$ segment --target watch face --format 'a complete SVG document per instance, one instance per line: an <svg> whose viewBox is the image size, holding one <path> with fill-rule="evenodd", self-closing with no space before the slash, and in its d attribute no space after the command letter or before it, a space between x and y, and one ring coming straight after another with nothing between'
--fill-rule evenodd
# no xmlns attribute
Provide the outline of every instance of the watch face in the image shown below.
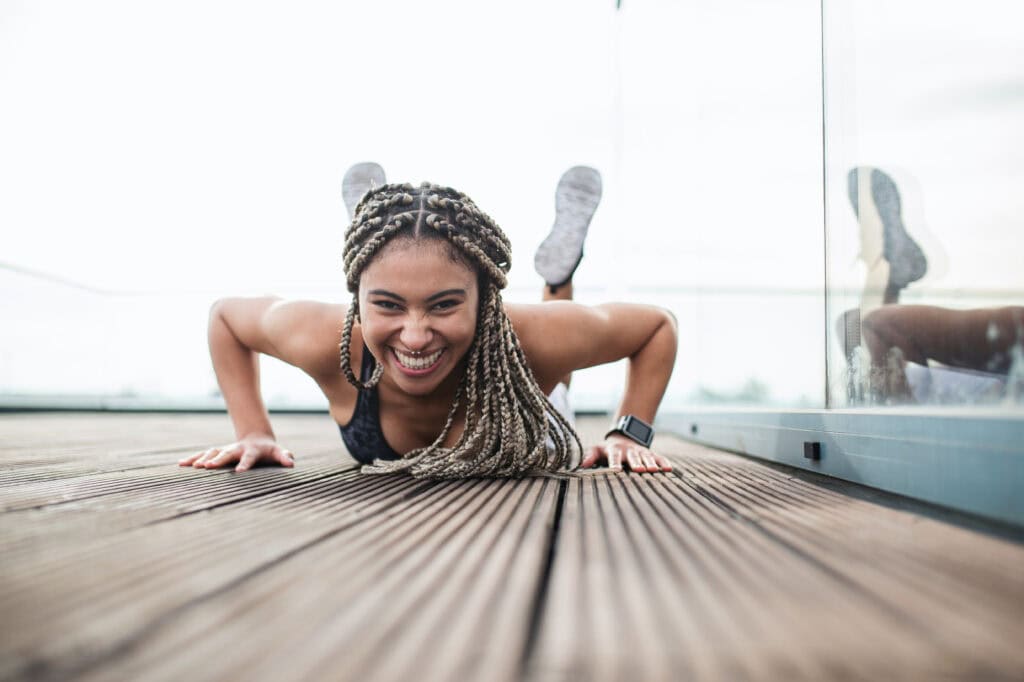
<svg viewBox="0 0 1024 682"><path fill-rule="evenodd" d="M630 435L643 442L648 442L654 430L639 422L636 418L630 419L625 429Z"/></svg>

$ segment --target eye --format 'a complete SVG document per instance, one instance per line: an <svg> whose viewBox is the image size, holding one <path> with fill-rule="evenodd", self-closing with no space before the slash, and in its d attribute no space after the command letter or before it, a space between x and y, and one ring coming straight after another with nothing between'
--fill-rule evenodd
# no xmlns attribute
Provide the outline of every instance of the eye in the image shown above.
<svg viewBox="0 0 1024 682"><path fill-rule="evenodd" d="M453 299L446 299L436 303L434 306L435 310L445 311L455 307L459 305L460 301Z"/></svg>
<svg viewBox="0 0 1024 682"><path fill-rule="evenodd" d="M371 305L380 309L390 311L399 309L399 306L396 302L388 300L377 300L375 301L371 301Z"/></svg>

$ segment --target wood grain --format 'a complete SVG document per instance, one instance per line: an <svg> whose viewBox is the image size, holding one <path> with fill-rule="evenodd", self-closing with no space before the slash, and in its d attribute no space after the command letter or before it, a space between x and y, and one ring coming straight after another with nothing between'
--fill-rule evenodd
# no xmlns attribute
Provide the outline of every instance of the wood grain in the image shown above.
<svg viewBox="0 0 1024 682"><path fill-rule="evenodd" d="M567 479L420 481L405 477L363 475L344 452L336 427L326 415L274 415L277 438L298 456L295 468L261 467L242 473L177 467L176 460L192 451L233 440L225 415L95 414L0 414L0 680L300 680L343 679L716 680L1023 679L1024 671L1024 548L1021 529L996 527L882 493L660 436L655 446L677 465L671 474L594 473ZM579 424L585 442L600 435L605 420L590 417Z"/></svg>

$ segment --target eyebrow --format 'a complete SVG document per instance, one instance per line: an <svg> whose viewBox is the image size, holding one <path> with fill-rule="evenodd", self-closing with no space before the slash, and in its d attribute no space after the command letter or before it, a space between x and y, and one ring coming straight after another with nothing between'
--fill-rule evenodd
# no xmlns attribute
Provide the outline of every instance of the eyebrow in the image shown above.
<svg viewBox="0 0 1024 682"><path fill-rule="evenodd" d="M455 295L467 296L466 289L447 289L433 294L426 299L428 303L448 296ZM393 299L405 303L405 299L399 295L386 290L376 289L370 291L368 295L378 295Z"/></svg>

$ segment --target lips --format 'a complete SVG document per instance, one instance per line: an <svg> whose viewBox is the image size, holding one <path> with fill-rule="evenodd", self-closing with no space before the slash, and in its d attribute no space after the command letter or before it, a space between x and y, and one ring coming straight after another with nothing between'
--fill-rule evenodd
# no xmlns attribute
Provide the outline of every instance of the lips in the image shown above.
<svg viewBox="0 0 1024 682"><path fill-rule="evenodd" d="M414 356L404 352L400 351L396 348L392 348L393 353L397 361L401 368L415 372L423 372L431 369L438 361L444 351L444 347L425 355Z"/></svg>

